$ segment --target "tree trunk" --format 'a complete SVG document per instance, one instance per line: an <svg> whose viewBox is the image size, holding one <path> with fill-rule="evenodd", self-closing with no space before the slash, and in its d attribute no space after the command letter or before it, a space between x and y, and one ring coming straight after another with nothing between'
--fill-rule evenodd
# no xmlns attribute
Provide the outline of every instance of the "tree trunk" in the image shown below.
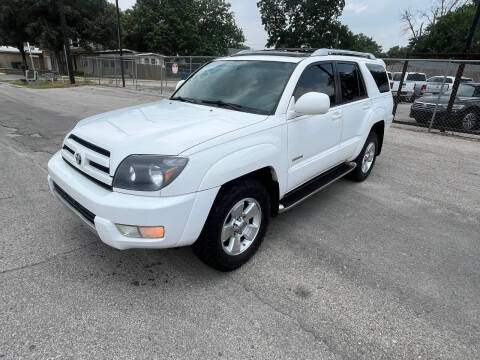
<svg viewBox="0 0 480 360"><path fill-rule="evenodd" d="M28 68L26 56L26 53L24 49L23 43L19 44L17 44L17 47L20 52L22 57L22 61L24 70L26 70Z"/></svg>

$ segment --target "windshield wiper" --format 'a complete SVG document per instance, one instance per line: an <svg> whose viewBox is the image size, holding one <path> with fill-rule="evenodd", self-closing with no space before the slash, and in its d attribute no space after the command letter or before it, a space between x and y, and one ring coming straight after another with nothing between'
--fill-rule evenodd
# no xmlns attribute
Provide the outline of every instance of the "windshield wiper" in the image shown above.
<svg viewBox="0 0 480 360"><path fill-rule="evenodd" d="M190 98L186 98L178 96L173 98L172 99L172 100L176 100L189 103L198 104L198 101L194 99Z"/></svg>
<svg viewBox="0 0 480 360"><path fill-rule="evenodd" d="M252 111L252 109L244 106L232 103L225 102L220 100L201 100L200 103L212 105L216 105L220 107L226 108L234 110L245 111L245 110Z"/></svg>

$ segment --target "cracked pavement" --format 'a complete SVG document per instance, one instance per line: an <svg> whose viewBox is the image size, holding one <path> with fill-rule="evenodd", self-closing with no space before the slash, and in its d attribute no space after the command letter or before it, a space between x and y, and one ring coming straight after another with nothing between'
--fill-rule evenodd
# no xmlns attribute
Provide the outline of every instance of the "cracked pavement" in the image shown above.
<svg viewBox="0 0 480 360"><path fill-rule="evenodd" d="M32 90L0 84L0 313L0 359L100 358L203 359L470 359L480 358L480 190L480 142L395 128L387 134L383 151L370 178L362 184L341 180L294 209L272 220L265 240L257 255L238 271L225 274L210 269L196 259L189 248L162 250L115 250L105 245L49 193L46 178L46 162L60 146L63 136L83 117L112 109L157 100L157 96L111 88L81 87L66 89Z"/></svg>

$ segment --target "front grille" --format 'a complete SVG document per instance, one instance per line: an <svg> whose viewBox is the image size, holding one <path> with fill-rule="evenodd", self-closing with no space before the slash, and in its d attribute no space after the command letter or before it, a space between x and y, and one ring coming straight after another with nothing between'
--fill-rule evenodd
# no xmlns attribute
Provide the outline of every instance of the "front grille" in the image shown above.
<svg viewBox="0 0 480 360"><path fill-rule="evenodd" d="M111 188L113 179L110 175L110 151L100 147L73 134L71 134L65 139L62 150L62 156L66 162L87 177L106 186Z"/></svg>
<svg viewBox="0 0 480 360"><path fill-rule="evenodd" d="M109 151L104 149L89 142L80 138L75 135L72 134L68 137L71 139L90 149L107 157L110 157L110 153Z"/></svg>
<svg viewBox="0 0 480 360"><path fill-rule="evenodd" d="M92 225L94 225L95 214L94 214L79 203L75 200L69 195L61 188L55 183L53 183L54 189L57 194L74 209L88 222Z"/></svg>
<svg viewBox="0 0 480 360"><path fill-rule="evenodd" d="M430 103L415 102L412 106L412 110L416 110L419 111L419 110L428 112L432 112L435 110L436 104ZM441 107L438 107L437 111L441 111L442 110Z"/></svg>

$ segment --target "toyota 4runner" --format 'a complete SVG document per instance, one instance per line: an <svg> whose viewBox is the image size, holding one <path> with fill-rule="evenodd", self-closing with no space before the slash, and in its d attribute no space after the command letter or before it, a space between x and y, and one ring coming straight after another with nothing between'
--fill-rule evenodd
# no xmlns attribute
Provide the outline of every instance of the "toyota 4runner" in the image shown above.
<svg viewBox="0 0 480 360"><path fill-rule="evenodd" d="M244 52L208 63L179 84L172 97L157 102L113 111L90 117L79 122L65 138L61 150L52 157L48 165L48 182L52 193L83 220L107 244L117 249L140 248L165 248L192 245L195 253L206 263L222 271L232 270L242 265L256 252L265 234L269 218L287 210L344 175L356 181L363 181L368 177L382 148L384 132L391 125L393 101L384 62L370 54L328 49L309 52L284 50Z"/></svg>

